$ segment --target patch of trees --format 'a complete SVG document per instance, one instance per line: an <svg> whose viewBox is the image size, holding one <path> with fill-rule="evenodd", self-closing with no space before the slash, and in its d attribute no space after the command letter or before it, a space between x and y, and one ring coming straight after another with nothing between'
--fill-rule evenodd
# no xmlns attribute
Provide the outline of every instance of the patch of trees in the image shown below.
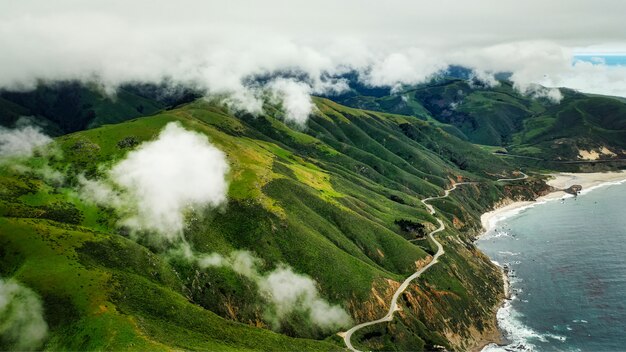
<svg viewBox="0 0 626 352"><path fill-rule="evenodd" d="M118 148L122 149L131 148L132 148L139 144L139 142L136 137L130 136L124 138L117 143Z"/></svg>
<svg viewBox="0 0 626 352"><path fill-rule="evenodd" d="M416 238L425 237L427 233L424 225L421 223L406 219L398 219L393 222L400 227L401 231L414 235Z"/></svg>
<svg viewBox="0 0 626 352"><path fill-rule="evenodd" d="M406 203L403 198L400 197L393 194L391 194L390 196L389 194L389 199L397 203L402 204L406 204Z"/></svg>

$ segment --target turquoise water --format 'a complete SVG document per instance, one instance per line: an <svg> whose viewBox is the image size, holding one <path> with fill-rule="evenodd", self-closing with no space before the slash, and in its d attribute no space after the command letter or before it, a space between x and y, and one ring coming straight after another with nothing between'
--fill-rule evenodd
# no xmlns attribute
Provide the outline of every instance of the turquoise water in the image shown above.
<svg viewBox="0 0 626 352"><path fill-rule="evenodd" d="M518 351L522 350L547 351L626 351L626 184L615 184L598 188L574 198L552 201L521 210L518 214L503 219L477 242L478 247L501 265L507 264L511 271L510 278L513 296L498 313L499 324L509 342L506 346L489 346L486 351Z"/></svg>

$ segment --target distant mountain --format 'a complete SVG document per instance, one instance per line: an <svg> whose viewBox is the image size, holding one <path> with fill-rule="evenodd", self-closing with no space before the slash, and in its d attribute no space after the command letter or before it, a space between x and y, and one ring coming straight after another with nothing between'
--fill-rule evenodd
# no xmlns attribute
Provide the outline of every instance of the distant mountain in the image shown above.
<svg viewBox="0 0 626 352"><path fill-rule="evenodd" d="M613 159L626 157L626 104L620 100L608 97L575 95L566 98L558 105L553 106L524 120L523 128L513 136L510 152L549 159L564 159L568 160L581 159Z"/></svg>
<svg viewBox="0 0 626 352"><path fill-rule="evenodd" d="M626 158L625 141L626 104L623 99L586 94L562 88L563 99L557 104L545 98L537 98L520 94L507 80L501 80L495 87L478 86L466 79L444 77L397 93L384 95L368 95L355 90L350 94L330 98L340 103L353 107L414 116L426 121L438 121L441 128L461 138L477 144L506 147L511 152L548 160L583 160L585 155L599 153L599 158ZM456 77L469 76L467 71L457 68L451 71Z"/></svg>
<svg viewBox="0 0 626 352"><path fill-rule="evenodd" d="M197 93L190 89L162 85L140 84L129 84L121 87L112 95L107 95L100 87L71 81L46 84L40 84L35 90L23 92L15 91L0 91L0 125L11 127L21 117L29 117L36 123L42 126L47 133L54 135L60 135L112 123L116 123L141 116L151 115L165 108L188 102L198 97Z"/></svg>

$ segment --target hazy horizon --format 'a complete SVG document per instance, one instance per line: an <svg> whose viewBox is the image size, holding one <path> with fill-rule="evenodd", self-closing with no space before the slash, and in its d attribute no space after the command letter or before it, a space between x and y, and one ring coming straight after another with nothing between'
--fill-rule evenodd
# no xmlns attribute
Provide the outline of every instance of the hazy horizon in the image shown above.
<svg viewBox="0 0 626 352"><path fill-rule="evenodd" d="M461 65L474 70L477 77L491 84L495 72L511 72L515 87L522 93L537 94L536 84L552 87L567 87L591 93L626 96L626 67L589 60L573 60L578 53L626 52L626 43L622 35L626 29L622 14L626 12L626 3L605 0L592 3L584 1L555 1L548 3L535 0L520 3L486 0L464 3L444 1L426 6L411 1L373 2L354 1L305 3L273 0L263 2L231 1L226 4L191 0L155 5L148 1L90 1L63 0L54 2L30 1L7 1L0 5L0 44L4 48L0 63L0 88L28 90L40 81L79 80L99 83L109 91L126 82L159 82L163 80L199 87L213 93L230 95L233 104L252 112L260 110L256 92L245 82L248 76L294 70L303 73L306 80L290 78L268 82L266 87L282 99L297 102L307 101L307 96L345 90L345 82L327 77L351 70L356 71L361 82L371 86L392 88L427 81L449 65ZM560 96L557 90L538 92L557 100Z"/></svg>

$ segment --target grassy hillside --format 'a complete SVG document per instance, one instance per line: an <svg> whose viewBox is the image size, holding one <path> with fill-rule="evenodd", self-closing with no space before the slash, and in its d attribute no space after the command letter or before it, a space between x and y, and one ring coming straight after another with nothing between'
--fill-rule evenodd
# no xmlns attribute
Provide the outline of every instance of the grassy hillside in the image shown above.
<svg viewBox="0 0 626 352"><path fill-rule="evenodd" d="M457 79L443 79L398 93L394 95L382 97L369 97L360 95L346 99L341 99L342 103L352 106L366 107L378 111L400 113L420 117L424 119L433 119L447 125L449 130L457 135L474 143L490 145L505 145L509 143L513 134L523 127L522 121L526 118L544 110L547 102L530 99L521 95L513 89L510 83L504 81L497 87L472 86L467 80Z"/></svg>
<svg viewBox="0 0 626 352"><path fill-rule="evenodd" d="M0 249L0 276L19 280L42 296L50 333L46 349L79 349L332 350L344 348L336 332L315 328L300 314L289 316L275 332L263 314L265 304L252 281L225 268L200 269L194 264L168 256L168 249L130 240L124 229L116 226L118 216L112 209L83 202L76 194L77 176L100 177L104 167L122 158L140 142L152 140L167 123L177 121L185 128L205 134L213 144L226 153L230 167L227 207L194 213L183 234L198 252L227 254L236 249L249 250L264 261L263 271L284 263L316 280L323 298L346 309L356 322L382 316L394 286L430 258L434 248L425 238L414 243L406 241L424 235L407 227L433 229L437 223L419 200L427 196L438 195L454 181L475 180L483 183L464 187L448 198L434 203L450 228L441 235L448 256L407 291L401 302L406 307L399 320L353 340L359 346L378 349L429 348L437 344L463 350L494 329L493 309L497 306L501 279L488 260L471 245L471 237L479 230L478 215L502 197L532 197L542 183L498 185L492 180L513 173L515 167L419 118L354 109L316 97L317 110L304 130L285 125L278 108L268 105L266 116L234 115L218 105L202 100L150 116L70 134L56 139L64 157L37 157L23 162L35 171L44 162L67 175L62 183L46 180L41 173L18 170L5 163L0 170Z"/></svg>
<svg viewBox="0 0 626 352"><path fill-rule="evenodd" d="M339 102L351 106L385 112L406 114L428 121L437 121L441 128L461 138L477 144L506 147L509 153L541 159L543 163L534 162L534 167L546 167L552 169L561 169L573 166L546 162L555 160L616 159L624 157L625 147L624 125L626 120L626 104L619 98L585 94L562 88L563 100L557 103L522 95L513 88L510 82L502 81L495 87L474 86L466 79L446 78L390 95L367 96L355 93L335 98ZM528 164L528 160L509 160Z"/></svg>
<svg viewBox="0 0 626 352"><path fill-rule="evenodd" d="M581 159L581 151L599 152L598 158L607 159L626 156L626 104L615 99L602 97L585 97L587 98L566 99L557 106L551 108L542 113L527 119L524 123L524 128L514 136L511 152L553 160L564 159Z"/></svg>

